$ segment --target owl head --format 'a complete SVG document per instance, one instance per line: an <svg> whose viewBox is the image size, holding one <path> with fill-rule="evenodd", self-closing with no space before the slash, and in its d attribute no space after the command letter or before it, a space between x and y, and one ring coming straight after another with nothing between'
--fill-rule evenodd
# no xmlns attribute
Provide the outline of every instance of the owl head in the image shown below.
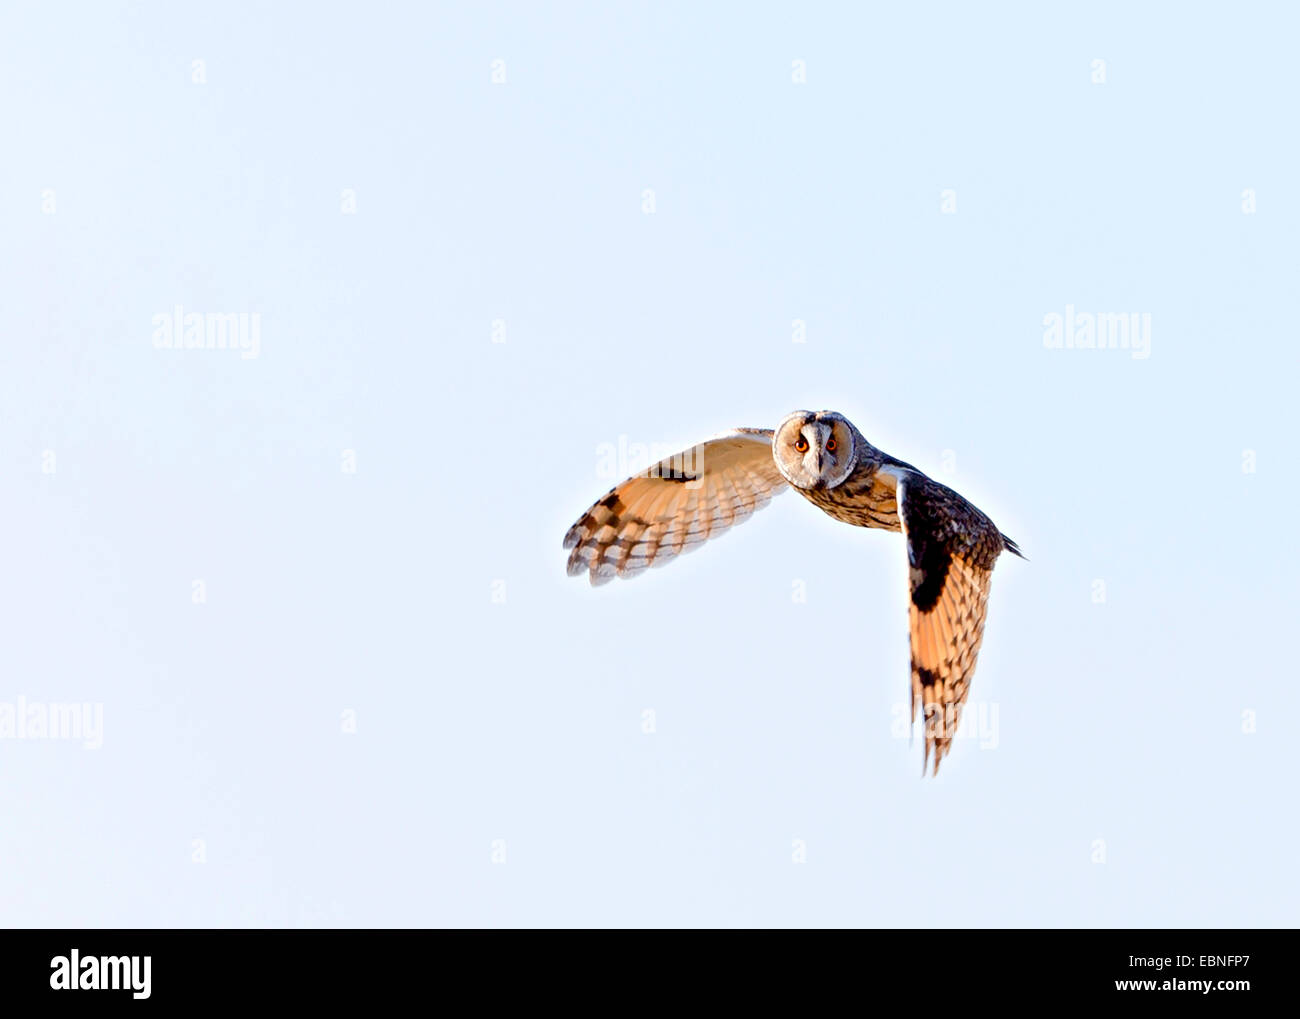
<svg viewBox="0 0 1300 1019"><path fill-rule="evenodd" d="M773 442L774 457L780 473L795 487L803 489L823 489L836 487L846 479L857 464L857 436L854 428L841 414L831 411L814 412L797 411L784 418L775 432Z"/></svg>

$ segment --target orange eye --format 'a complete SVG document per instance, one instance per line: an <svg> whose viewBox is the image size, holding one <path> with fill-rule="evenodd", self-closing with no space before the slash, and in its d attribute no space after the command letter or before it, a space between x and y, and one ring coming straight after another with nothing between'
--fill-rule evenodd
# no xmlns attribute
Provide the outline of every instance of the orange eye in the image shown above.
<svg viewBox="0 0 1300 1019"><path fill-rule="evenodd" d="M834 452L837 447L836 439L830 437L825 444L825 449L829 452Z"/></svg>
<svg viewBox="0 0 1300 1019"><path fill-rule="evenodd" d="M795 443L795 448L798 452L803 453L807 451L809 447L809 445L806 439L800 436Z"/></svg>

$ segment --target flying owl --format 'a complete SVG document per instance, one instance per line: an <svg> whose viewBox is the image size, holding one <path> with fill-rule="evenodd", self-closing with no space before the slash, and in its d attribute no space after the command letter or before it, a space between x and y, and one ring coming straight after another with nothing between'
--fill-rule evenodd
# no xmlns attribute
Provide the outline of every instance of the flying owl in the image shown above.
<svg viewBox="0 0 1300 1019"><path fill-rule="evenodd" d="M775 430L743 428L719 434L620 483L586 511L565 535L569 575L588 574L592 586L637 575L650 566L661 566L748 518L789 486L833 518L853 525L902 532L907 545L910 581L911 712L915 722L918 702L924 711L925 746L923 773L933 752L935 774L955 735L982 639L992 569L1002 550L1021 556L1017 543L999 531L990 518L954 491L871 445L856 427L839 413L794 411Z"/></svg>

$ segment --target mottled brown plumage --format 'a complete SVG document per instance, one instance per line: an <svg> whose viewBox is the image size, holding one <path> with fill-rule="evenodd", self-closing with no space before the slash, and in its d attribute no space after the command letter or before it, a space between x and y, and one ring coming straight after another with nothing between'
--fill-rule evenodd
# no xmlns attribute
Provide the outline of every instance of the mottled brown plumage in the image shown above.
<svg viewBox="0 0 1300 1019"><path fill-rule="evenodd" d="M899 472L903 528L908 545L910 590L909 627L911 637L912 719L920 703L925 719L926 761L933 749L936 772L957 730L983 634L991 572L998 555L1005 549L1020 554L1013 542L1003 536L988 517L950 489L913 470Z"/></svg>
<svg viewBox="0 0 1300 1019"><path fill-rule="evenodd" d="M590 508L565 534L564 547L572 550L566 567L570 576L587 573L593 586L605 583L616 577L632 577L650 566L660 566L741 522L786 488L785 483L771 456L772 430L741 429L715 437L655 465L615 487Z"/></svg>
<svg viewBox="0 0 1300 1019"><path fill-rule="evenodd" d="M719 435L618 485L591 507L569 530L564 539L570 575L586 572L594 585L668 562L747 518L788 484L834 519L857 526L904 532L908 552L912 717L922 707L926 742L923 771L933 752L935 773L951 745L969 689L984 628L991 571L1002 550L1020 551L987 516L954 491L873 447L849 421L833 411L791 413L776 430L740 429Z"/></svg>

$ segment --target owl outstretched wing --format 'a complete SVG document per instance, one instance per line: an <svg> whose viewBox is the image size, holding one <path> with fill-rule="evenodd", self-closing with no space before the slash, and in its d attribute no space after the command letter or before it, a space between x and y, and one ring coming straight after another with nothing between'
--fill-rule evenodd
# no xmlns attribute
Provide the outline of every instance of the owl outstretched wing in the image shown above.
<svg viewBox="0 0 1300 1019"><path fill-rule="evenodd" d="M991 574L996 559L1004 549L1020 554L1014 542L1002 535L990 519L954 491L913 470L897 471L898 504L910 565L910 626L912 719L920 702L924 713L926 743L923 771L933 750L935 774L958 728L961 709L967 698L984 629Z"/></svg>
<svg viewBox="0 0 1300 1019"><path fill-rule="evenodd" d="M592 586L602 584L616 577L631 578L650 566L660 566L746 519L788 486L773 460L771 429L737 429L711 438L657 464L616 486L586 511L564 536L564 548L571 549L566 571L573 577L587 571Z"/></svg>

